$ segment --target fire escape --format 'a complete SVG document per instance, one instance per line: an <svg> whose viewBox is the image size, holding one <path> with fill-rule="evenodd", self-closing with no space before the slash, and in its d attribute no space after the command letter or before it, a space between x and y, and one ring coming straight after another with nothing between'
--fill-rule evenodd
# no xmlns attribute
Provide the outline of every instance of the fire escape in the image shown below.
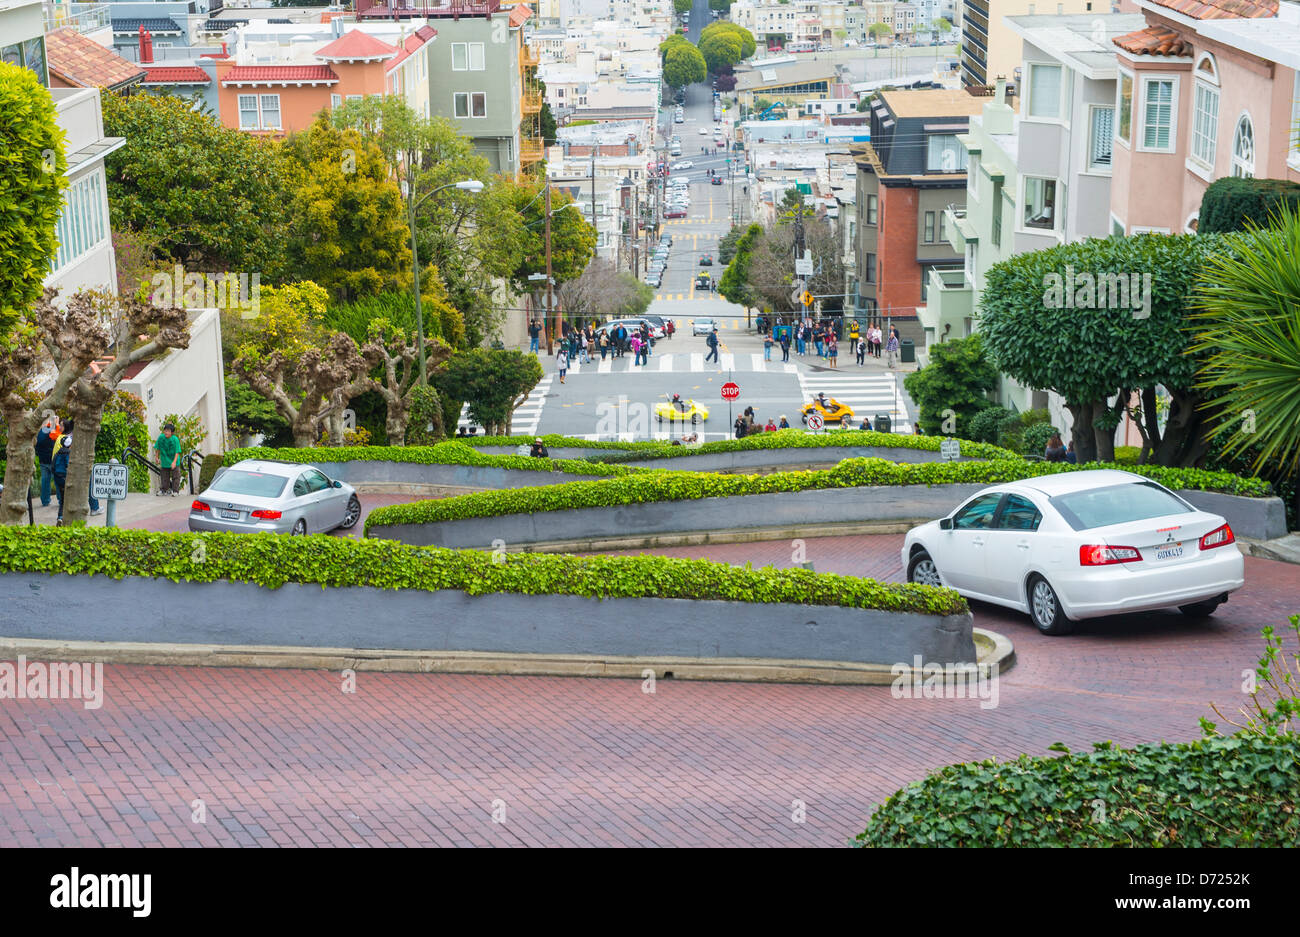
<svg viewBox="0 0 1300 937"><path fill-rule="evenodd" d="M526 42L521 42L519 59L521 90L521 108L523 116L520 131L520 173L542 160L544 156L544 142L542 137L541 116L543 97L537 78L537 69L540 62L539 57Z"/></svg>

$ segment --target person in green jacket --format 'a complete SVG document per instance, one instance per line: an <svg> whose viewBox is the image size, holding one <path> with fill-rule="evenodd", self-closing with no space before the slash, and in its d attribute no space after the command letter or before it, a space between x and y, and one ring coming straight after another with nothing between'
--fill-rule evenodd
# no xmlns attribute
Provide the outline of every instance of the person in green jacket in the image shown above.
<svg viewBox="0 0 1300 937"><path fill-rule="evenodd" d="M154 447L158 454L161 471L160 487L157 495L161 496L168 495L174 497L180 492L180 473L179 468L181 445L179 438L175 434L175 425L169 422L164 425L161 433L157 439Z"/></svg>

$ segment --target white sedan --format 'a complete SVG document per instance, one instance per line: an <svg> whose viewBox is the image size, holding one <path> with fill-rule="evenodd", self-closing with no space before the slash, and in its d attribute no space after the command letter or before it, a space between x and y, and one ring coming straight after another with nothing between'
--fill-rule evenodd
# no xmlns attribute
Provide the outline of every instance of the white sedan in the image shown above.
<svg viewBox="0 0 1300 937"><path fill-rule="evenodd" d="M685 160L672 164L670 168L675 171L686 170L693 168L693 161L689 160Z"/></svg>
<svg viewBox="0 0 1300 937"><path fill-rule="evenodd" d="M1244 583L1244 562L1231 529L1223 517L1196 509L1170 490L1142 476L1115 470L1087 470L1051 475L990 487L970 498L949 516L911 529L905 539L901 557L908 581L952 588L965 596L1027 612L1043 634L1069 634L1075 620L1176 606L1189 617L1208 616Z"/></svg>
<svg viewBox="0 0 1300 937"><path fill-rule="evenodd" d="M705 136L709 134L709 129L705 127L700 127L698 132L700 136Z"/></svg>

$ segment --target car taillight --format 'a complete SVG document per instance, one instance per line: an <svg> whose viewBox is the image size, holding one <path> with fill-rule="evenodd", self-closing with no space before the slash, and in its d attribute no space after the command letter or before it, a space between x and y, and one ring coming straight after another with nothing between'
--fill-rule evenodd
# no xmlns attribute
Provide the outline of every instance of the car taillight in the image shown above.
<svg viewBox="0 0 1300 937"><path fill-rule="evenodd" d="M1227 523L1203 536L1200 540L1200 549L1205 550L1234 543L1235 537L1229 525Z"/></svg>
<svg viewBox="0 0 1300 937"><path fill-rule="evenodd" d="M191 510L195 512L208 512L211 510L210 505L200 500L193 500Z"/></svg>
<svg viewBox="0 0 1300 937"><path fill-rule="evenodd" d="M1079 560L1081 566L1097 566L1140 561L1142 557L1138 549L1126 546L1090 545L1081 545L1079 549Z"/></svg>
<svg viewBox="0 0 1300 937"><path fill-rule="evenodd" d="M261 509L250 512L250 517L254 519L273 520L281 519L282 512L278 510Z"/></svg>

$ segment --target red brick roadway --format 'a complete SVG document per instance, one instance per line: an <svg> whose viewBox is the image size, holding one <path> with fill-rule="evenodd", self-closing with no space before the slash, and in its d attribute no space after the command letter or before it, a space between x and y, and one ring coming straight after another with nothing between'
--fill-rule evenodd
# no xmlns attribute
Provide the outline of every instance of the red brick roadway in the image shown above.
<svg viewBox="0 0 1300 937"><path fill-rule="evenodd" d="M1187 623L1175 612L1090 622L1069 638L1042 638L1022 616L978 605L975 621L1014 640L1020 663L1001 680L999 707L981 711L976 700L895 700L887 687L832 687L659 681L652 696L635 680L359 673L356 694L343 694L337 672L108 666L104 707L86 711L78 701L0 701L0 842L21 845L841 845L860 831L874 804L934 767L957 761L1042 752L1056 740L1080 749L1095 741L1191 740L1211 700L1232 705L1239 699L1241 673L1258 659L1260 625L1281 622L1300 605L1300 567L1247 558L1247 585L1207 624ZM818 570L897 578L899 535L808 539L805 551ZM790 565L792 543L784 541L651 551L741 563ZM194 822L194 800L202 800L207 822Z"/></svg>

